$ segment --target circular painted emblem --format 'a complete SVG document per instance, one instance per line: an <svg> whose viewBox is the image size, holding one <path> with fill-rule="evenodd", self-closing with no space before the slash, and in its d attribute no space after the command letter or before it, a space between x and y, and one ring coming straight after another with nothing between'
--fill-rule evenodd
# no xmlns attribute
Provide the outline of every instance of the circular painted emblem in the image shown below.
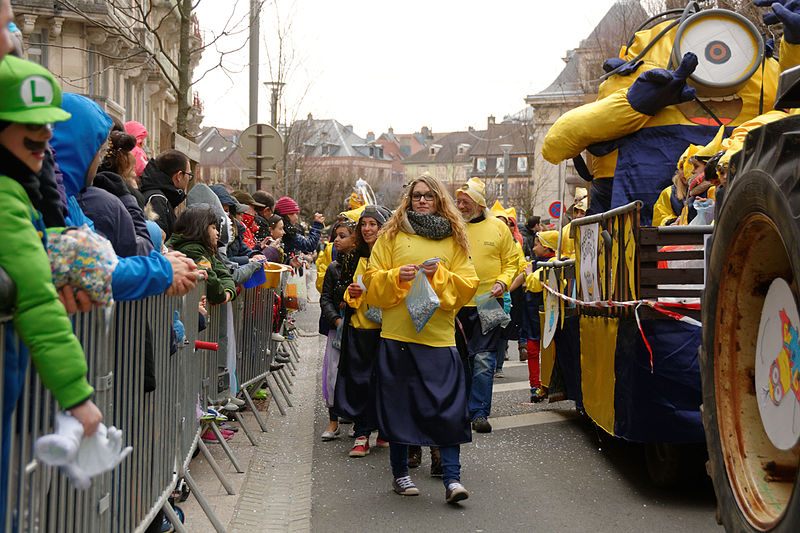
<svg viewBox="0 0 800 533"><path fill-rule="evenodd" d="M48 79L39 75L33 75L25 79L22 83L20 89L20 96L25 105L29 106L50 105L53 100L53 89L52 85Z"/></svg>
<svg viewBox="0 0 800 533"><path fill-rule="evenodd" d="M794 447L800 438L800 319L791 289L784 279L776 278L771 284L763 306L757 339L755 363L755 378L757 401L762 424L773 445L782 450L788 450Z"/></svg>
<svg viewBox="0 0 800 533"><path fill-rule="evenodd" d="M708 44L705 49L705 56L708 61L714 64L721 64L727 62L731 57L731 51L728 45L721 41L716 40L709 43Z"/></svg>

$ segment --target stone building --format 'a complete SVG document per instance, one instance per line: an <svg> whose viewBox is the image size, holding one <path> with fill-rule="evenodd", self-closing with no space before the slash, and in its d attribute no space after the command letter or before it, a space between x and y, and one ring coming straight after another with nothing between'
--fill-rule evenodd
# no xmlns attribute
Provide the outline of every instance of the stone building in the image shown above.
<svg viewBox="0 0 800 533"><path fill-rule="evenodd" d="M531 162L535 187L539 192L533 206L534 213L545 218L550 217L549 206L558 199L558 182L564 182L567 186L565 196L568 200L573 197L575 186L586 187L586 183L578 175L571 161L554 166L541 157L541 147L548 130L563 113L596 99L604 60L618 56L620 48L647 16L638 0L620 0L612 6L586 39L582 40L578 48L567 51L564 69L546 89L525 98L525 103L531 106L535 143L535 159ZM588 160L589 155L585 153L584 158Z"/></svg>
<svg viewBox="0 0 800 533"><path fill-rule="evenodd" d="M48 68L61 83L64 91L85 95L95 101L112 117L122 122L138 120L150 131L144 147L150 156L172 146L178 106L175 89L168 79L177 80L178 72L165 56L178 63L180 18L173 7L177 0L148 0L151 7L149 18L158 28L158 40L141 22L120 16L121 10L144 0L74 0L62 3L49 0L11 0L16 22L23 35L27 58ZM195 93L191 98L193 105L188 115L190 131L198 131L202 115L202 104ZM189 47L201 47L202 39L197 21L193 16ZM192 55L192 71L200 58L198 52ZM160 69L154 59L157 55L162 59Z"/></svg>

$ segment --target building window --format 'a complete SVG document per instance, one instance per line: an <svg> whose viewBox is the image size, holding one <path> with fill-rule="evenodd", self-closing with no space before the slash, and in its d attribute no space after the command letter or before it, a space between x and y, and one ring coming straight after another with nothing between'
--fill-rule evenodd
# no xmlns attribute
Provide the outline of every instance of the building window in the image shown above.
<svg viewBox="0 0 800 533"><path fill-rule="evenodd" d="M476 167L477 171L481 172L485 172L486 170L486 158L480 157L476 159Z"/></svg>
<svg viewBox="0 0 800 533"><path fill-rule="evenodd" d="M499 174L500 173L504 172L504 158L500 157L499 156L496 160L496 170Z"/></svg>
<svg viewBox="0 0 800 533"><path fill-rule="evenodd" d="M48 31L44 29L40 31L31 33L28 40L28 45L27 52L29 60L39 64L46 68L48 67Z"/></svg>
<svg viewBox="0 0 800 533"><path fill-rule="evenodd" d="M527 157L519 157L517 160L517 171L522 172L526 172L528 169L528 162Z"/></svg>
<svg viewBox="0 0 800 533"><path fill-rule="evenodd" d="M321 153L324 157L325 156L329 155L329 145L325 144L323 144L321 148Z"/></svg>

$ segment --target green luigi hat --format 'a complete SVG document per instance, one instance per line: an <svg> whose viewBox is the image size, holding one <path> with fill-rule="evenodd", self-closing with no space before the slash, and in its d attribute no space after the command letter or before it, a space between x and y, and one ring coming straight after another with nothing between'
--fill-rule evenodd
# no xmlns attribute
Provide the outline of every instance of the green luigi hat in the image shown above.
<svg viewBox="0 0 800 533"><path fill-rule="evenodd" d="M21 59L8 54L0 63L0 120L9 122L35 124L44 124L65 121L72 117L69 113L60 108L62 101L62 92L59 85L50 73L43 67L35 63Z"/></svg>

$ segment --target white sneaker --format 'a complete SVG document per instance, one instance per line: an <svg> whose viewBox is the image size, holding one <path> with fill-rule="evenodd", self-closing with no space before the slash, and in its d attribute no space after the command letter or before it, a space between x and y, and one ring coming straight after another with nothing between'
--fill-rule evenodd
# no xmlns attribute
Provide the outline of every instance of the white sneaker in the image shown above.
<svg viewBox="0 0 800 533"><path fill-rule="evenodd" d="M456 503L465 500L469 497L469 493L461 483L456 481L453 481L448 484L446 488L446 503Z"/></svg>
<svg viewBox="0 0 800 533"><path fill-rule="evenodd" d="M397 494L405 496L415 496L420 494L420 492L411 479L409 475L393 479L392 486L393 489Z"/></svg>

